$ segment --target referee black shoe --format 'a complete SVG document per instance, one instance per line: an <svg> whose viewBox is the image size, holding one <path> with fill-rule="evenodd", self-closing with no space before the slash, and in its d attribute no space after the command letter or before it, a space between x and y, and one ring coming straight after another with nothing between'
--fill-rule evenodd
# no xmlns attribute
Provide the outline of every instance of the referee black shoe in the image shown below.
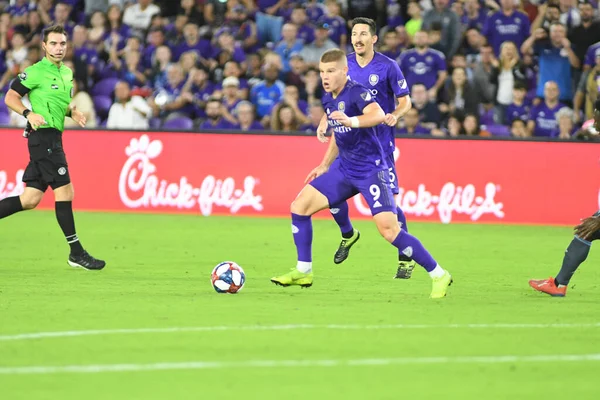
<svg viewBox="0 0 600 400"><path fill-rule="evenodd" d="M106 265L105 261L97 259L92 256L86 251L81 254L69 254L68 264L73 267L78 267L83 268L87 270L102 270Z"/></svg>

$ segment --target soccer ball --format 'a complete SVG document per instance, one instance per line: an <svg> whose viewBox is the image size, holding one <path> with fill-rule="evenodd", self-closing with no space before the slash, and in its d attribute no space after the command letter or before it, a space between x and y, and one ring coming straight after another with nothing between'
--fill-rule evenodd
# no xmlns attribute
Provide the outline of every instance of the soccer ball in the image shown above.
<svg viewBox="0 0 600 400"><path fill-rule="evenodd" d="M218 264L213 270L211 274L211 282L216 292L221 293L229 293L233 294L238 292L243 288L245 281L245 274L242 268L234 262L230 261L225 261Z"/></svg>

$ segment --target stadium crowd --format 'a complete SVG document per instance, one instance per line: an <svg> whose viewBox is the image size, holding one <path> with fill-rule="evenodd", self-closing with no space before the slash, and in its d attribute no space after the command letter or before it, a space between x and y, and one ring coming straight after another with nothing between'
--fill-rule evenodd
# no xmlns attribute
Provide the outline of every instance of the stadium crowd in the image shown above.
<svg viewBox="0 0 600 400"><path fill-rule="evenodd" d="M335 46L351 52L350 21L359 16L375 19L379 27L377 50L398 62L411 88L412 110L398 123L397 135L552 137L571 139L585 121L593 118L593 106L600 90L600 25L596 0L540 0L538 5L530 0L346 0L304 1L282 0L13 0L0 2L0 90L5 94L12 80L41 57L41 30L54 23L63 24L69 33L69 48L65 63L75 71L76 91L72 102L87 115L88 128L216 130L264 130L314 133L323 114L318 66L320 54ZM0 104L0 125L25 126L26 120Z"/></svg>

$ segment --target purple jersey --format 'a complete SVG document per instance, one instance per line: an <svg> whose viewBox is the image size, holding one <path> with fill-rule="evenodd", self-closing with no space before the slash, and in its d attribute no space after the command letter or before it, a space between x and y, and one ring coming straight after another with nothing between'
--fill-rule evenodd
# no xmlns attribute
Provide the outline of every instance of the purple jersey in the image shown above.
<svg viewBox="0 0 600 400"><path fill-rule="evenodd" d="M339 122L329 119L329 115L338 110L350 117L362 116L364 108L376 101L368 88L348 78L345 85L335 99L331 93L325 93L322 99L322 103L328 117L328 124L334 130L336 143L338 147L341 168L347 177L354 179L360 179L368 177L387 167L384 154L374 128L352 128L343 126Z"/></svg>
<svg viewBox="0 0 600 400"><path fill-rule="evenodd" d="M508 41L514 42L518 50L529 35L530 29L530 23L527 15L516 11L510 16L506 16L502 11L498 11L490 16L487 20L485 24L482 32L494 50L495 54L498 56L500 52L500 47L503 42Z"/></svg>
<svg viewBox="0 0 600 400"><path fill-rule="evenodd" d="M553 108L548 107L544 101L538 105L533 107L530 112L529 120L534 121L535 123L535 128L533 132L533 136L538 137L554 137L558 135L558 124L556 120L556 113L565 105L559 103Z"/></svg>
<svg viewBox="0 0 600 400"><path fill-rule="evenodd" d="M407 128L406 127L397 129L396 132L397 135L427 135L431 134L431 129L429 129L419 124L417 124L414 128L412 132L409 132Z"/></svg>
<svg viewBox="0 0 600 400"><path fill-rule="evenodd" d="M466 13L461 17L461 22L464 26L466 30L474 28L481 32L484 26L487 19L487 14L484 10L480 10L478 14L475 18L471 19Z"/></svg>
<svg viewBox="0 0 600 400"><path fill-rule="evenodd" d="M347 35L347 31L346 22L342 17L338 16L325 16L321 18L320 22L326 23L330 25L329 32L329 38L335 43L339 45L341 41L341 36Z"/></svg>
<svg viewBox="0 0 600 400"><path fill-rule="evenodd" d="M598 42L590 46L586 52L584 60L584 66L588 66L592 68L596 65L596 57L600 56L600 42Z"/></svg>
<svg viewBox="0 0 600 400"><path fill-rule="evenodd" d="M215 124L212 123L210 119L205 120L200 126L199 129L202 130L231 130L235 129L235 125L231 123L224 119L220 118L221 119L217 120Z"/></svg>
<svg viewBox="0 0 600 400"><path fill-rule="evenodd" d="M428 90L435 86L439 72L447 70L445 55L441 52L434 49L427 49L422 55L415 49L411 49L402 53L398 59L398 63L404 72L409 85L411 86L417 83L422 83Z"/></svg>
<svg viewBox="0 0 600 400"><path fill-rule="evenodd" d="M362 67L358 64L355 53L348 54L348 74L351 79L363 85L369 89L373 98L381 107L385 113L392 113L396 108L397 98L409 95L410 93L407 82L397 63L391 59L376 51L374 56L368 65ZM381 125L376 128L379 139L385 155L392 154L395 148L394 141L394 128L386 125Z"/></svg>
<svg viewBox="0 0 600 400"><path fill-rule="evenodd" d="M505 119L507 124L511 124L514 120L519 119L525 121L529 120L529 108L526 104L518 105L513 103L506 107L505 115Z"/></svg>

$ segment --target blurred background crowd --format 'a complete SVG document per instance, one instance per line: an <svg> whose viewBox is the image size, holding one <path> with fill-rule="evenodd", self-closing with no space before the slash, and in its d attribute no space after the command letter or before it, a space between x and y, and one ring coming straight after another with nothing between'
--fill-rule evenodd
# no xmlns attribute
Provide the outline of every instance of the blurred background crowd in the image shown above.
<svg viewBox="0 0 600 400"><path fill-rule="evenodd" d="M271 0L13 0L0 2L0 91L5 94L15 76L42 57L41 34L44 27L56 23L63 24L69 33L69 51L64 63L75 71L76 91L72 102L88 116L88 128L135 129L175 129L201 131L228 130L264 130L313 134L323 114L318 62L323 51L338 47L351 53L350 24L354 17L370 17L380 26L376 49L398 62L410 86L413 107L397 127L397 135L552 137L571 139L585 121L593 118L593 106L600 90L600 29L597 0L497 0L333 0L313 1ZM24 126L26 121L0 103L0 126Z"/></svg>

